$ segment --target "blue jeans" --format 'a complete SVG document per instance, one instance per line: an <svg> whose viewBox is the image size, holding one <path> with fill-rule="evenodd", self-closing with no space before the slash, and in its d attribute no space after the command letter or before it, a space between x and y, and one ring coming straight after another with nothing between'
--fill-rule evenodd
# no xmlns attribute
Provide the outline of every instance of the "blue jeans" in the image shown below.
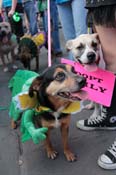
<svg viewBox="0 0 116 175"><path fill-rule="evenodd" d="M24 10L26 14L27 18L29 22L29 26L31 35L33 35L37 33L38 33L37 21L36 16L36 11L34 3L34 1L26 1L28 2L24 3Z"/></svg>
<svg viewBox="0 0 116 175"><path fill-rule="evenodd" d="M58 10L56 5L55 0L50 0L50 9L52 25L52 31L51 33L53 41L53 49L55 53L60 52L61 50L59 35L59 25L58 27L59 21ZM47 15L47 11L44 11L43 20L44 29L47 34L48 31L48 26Z"/></svg>
<svg viewBox="0 0 116 175"><path fill-rule="evenodd" d="M87 33L87 29L86 20L87 10L83 7L85 7L85 0L73 0L68 2L60 4L57 5L60 19L61 21L62 26L65 39L67 41L71 39L73 39L77 37L81 34Z"/></svg>

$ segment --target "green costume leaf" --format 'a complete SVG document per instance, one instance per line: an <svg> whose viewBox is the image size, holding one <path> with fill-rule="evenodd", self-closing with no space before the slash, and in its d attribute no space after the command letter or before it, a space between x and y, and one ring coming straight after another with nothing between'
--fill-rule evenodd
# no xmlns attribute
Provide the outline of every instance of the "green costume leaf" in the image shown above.
<svg viewBox="0 0 116 175"><path fill-rule="evenodd" d="M31 71L23 70L18 70L14 76L12 78L9 83L9 88L11 89L12 95L12 100L10 106L9 114L11 118L15 121L17 121L21 116L21 125L22 141L24 142L30 139L32 139L35 144L36 144L45 139L46 137L46 133L48 129L49 128L35 128L33 121L33 119L35 115L35 110L33 109L28 110L28 108L26 111L22 111L18 108L14 97L18 94L24 91L24 92L28 90L32 82L35 77L39 76L40 75L36 73Z"/></svg>
<svg viewBox="0 0 116 175"><path fill-rule="evenodd" d="M29 110L25 111L22 117L21 130L22 134L23 132L22 138L22 142L24 142L30 139L32 139L35 144L37 144L41 141L45 139L46 139L46 135L45 135L48 129L49 128L42 127L44 128L38 128L36 129L33 123L34 110Z"/></svg>

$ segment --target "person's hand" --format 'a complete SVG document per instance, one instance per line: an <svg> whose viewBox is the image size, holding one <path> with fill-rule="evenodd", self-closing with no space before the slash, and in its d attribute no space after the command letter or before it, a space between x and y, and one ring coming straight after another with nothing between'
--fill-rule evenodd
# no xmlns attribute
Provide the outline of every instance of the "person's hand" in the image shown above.
<svg viewBox="0 0 116 175"><path fill-rule="evenodd" d="M15 11L12 9L8 12L8 17L12 17Z"/></svg>

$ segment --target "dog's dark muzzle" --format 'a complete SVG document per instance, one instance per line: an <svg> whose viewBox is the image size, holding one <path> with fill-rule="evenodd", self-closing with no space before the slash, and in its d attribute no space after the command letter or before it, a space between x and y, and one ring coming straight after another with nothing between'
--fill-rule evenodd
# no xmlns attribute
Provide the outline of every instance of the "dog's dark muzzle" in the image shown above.
<svg viewBox="0 0 116 175"><path fill-rule="evenodd" d="M93 63L96 61L96 56L94 52L88 52L87 56L88 62L88 64Z"/></svg>
<svg viewBox="0 0 116 175"><path fill-rule="evenodd" d="M86 84L86 78L81 76L79 78L78 76L77 82L80 89L84 87Z"/></svg>
<svg viewBox="0 0 116 175"><path fill-rule="evenodd" d="M1 32L0 30L0 36L3 37L7 35L6 31L2 30Z"/></svg>
<svg viewBox="0 0 116 175"><path fill-rule="evenodd" d="M9 40L11 36L11 33L7 33L5 30L1 30L0 33L0 40L2 41L4 37L7 37L8 39Z"/></svg>

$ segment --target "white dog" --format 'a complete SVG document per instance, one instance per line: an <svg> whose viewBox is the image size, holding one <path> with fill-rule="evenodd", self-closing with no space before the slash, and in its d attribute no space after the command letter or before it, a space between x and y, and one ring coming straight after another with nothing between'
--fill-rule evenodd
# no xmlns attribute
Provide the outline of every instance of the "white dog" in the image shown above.
<svg viewBox="0 0 116 175"><path fill-rule="evenodd" d="M67 40L66 47L67 50L72 52L74 59L77 63L77 61L79 62L89 70L89 69L94 70L97 65L98 67L100 63L101 64L102 61L100 57L100 48L101 50L98 34L94 33L96 34L83 34L76 38L68 41ZM98 116L100 113L100 105L96 103L92 102L84 107L87 109L93 109L94 107L94 111L90 117L93 117L91 118ZM102 64L104 64L103 62Z"/></svg>

